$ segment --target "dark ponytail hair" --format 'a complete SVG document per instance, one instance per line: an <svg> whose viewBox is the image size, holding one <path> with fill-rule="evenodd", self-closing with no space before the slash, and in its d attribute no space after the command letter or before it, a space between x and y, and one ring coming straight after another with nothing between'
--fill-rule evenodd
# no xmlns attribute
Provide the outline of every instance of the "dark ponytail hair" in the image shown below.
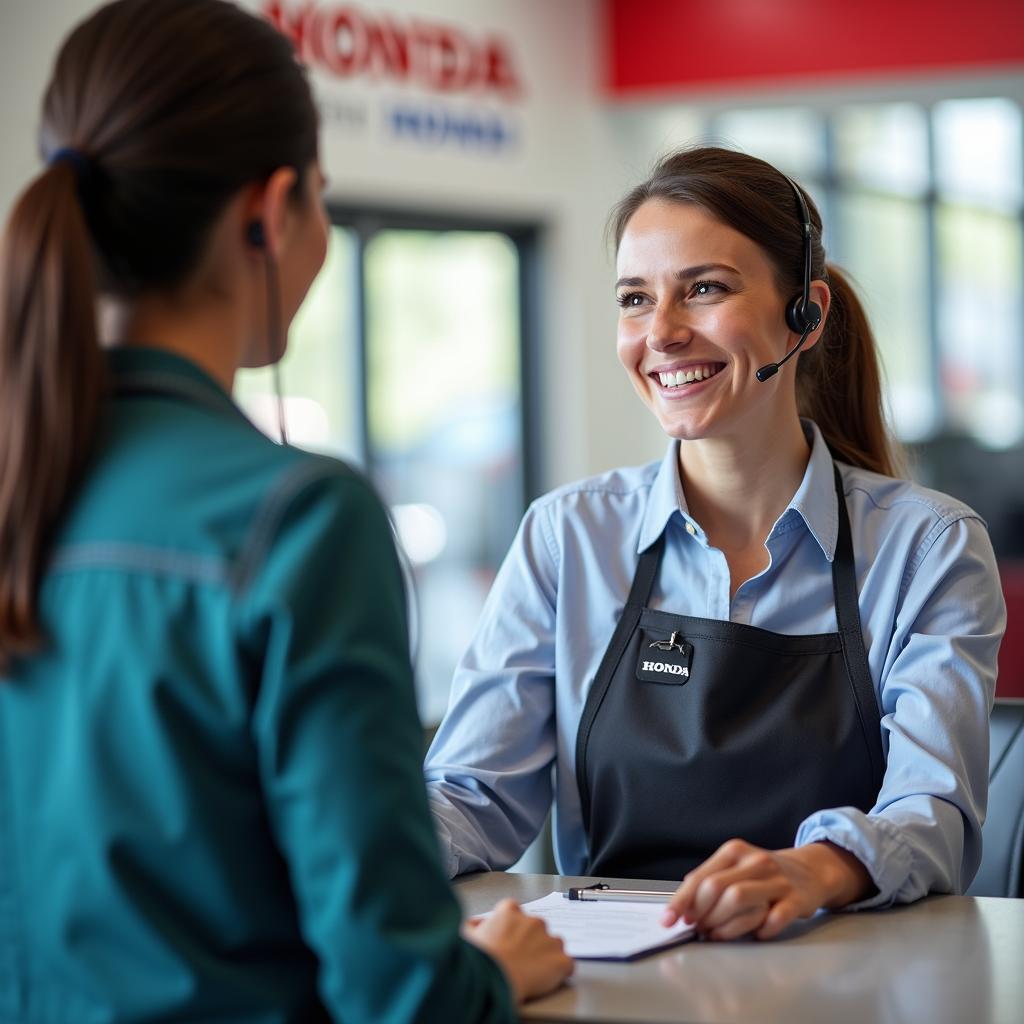
<svg viewBox="0 0 1024 1024"><path fill-rule="evenodd" d="M60 51L45 97L39 147L48 165L14 204L0 246L0 402L5 422L0 435L0 669L11 656L38 646L37 593L50 540L91 452L104 386L104 362L97 339L96 290L123 299L173 289L184 283L199 261L215 220L234 194L248 183L264 180L282 165L295 168L301 185L317 154L317 117L308 82L288 41L267 23L222 0L118 0L99 9L71 33Z"/></svg>
<svg viewBox="0 0 1024 1024"><path fill-rule="evenodd" d="M887 427L882 404L882 380L874 338L865 310L845 274L835 264L828 264L823 278L830 286L831 304L823 335L816 346L798 356L796 394L799 413L817 424L834 455L844 462L890 476L904 475L905 461L901 448Z"/></svg>
<svg viewBox="0 0 1024 1024"><path fill-rule="evenodd" d="M821 217L811 197L804 192L812 224L812 278L828 282L833 300L819 343L797 356L796 389L798 412L816 422L835 457L856 466L891 476L900 475L903 459L885 423L880 371L874 338L865 311L843 272L827 263L821 240ZM788 179L770 164L746 154L715 147L700 147L676 151L659 162L648 179L631 190L612 211L609 226L617 249L629 220L646 201L656 199L695 204L758 244L774 267L777 286L785 300L802 292L803 250L802 225L796 200Z"/></svg>

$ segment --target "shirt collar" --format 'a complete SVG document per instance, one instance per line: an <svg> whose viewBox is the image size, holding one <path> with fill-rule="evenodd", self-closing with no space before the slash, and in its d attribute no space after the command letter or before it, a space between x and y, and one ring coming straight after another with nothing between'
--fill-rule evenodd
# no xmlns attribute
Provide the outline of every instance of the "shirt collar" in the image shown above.
<svg viewBox="0 0 1024 1024"><path fill-rule="evenodd" d="M799 488L773 528L772 534L785 532L795 524L796 514L801 518L829 561L833 560L838 534L838 507L836 498L832 455L818 427L810 420L802 418L801 422L812 451ZM693 521L688 512L679 473L679 440L671 440L659 467L650 491L638 543L638 552L643 552L659 538L674 513L679 512L683 519L692 525L695 536L704 536L699 524Z"/></svg>
<svg viewBox="0 0 1024 1024"><path fill-rule="evenodd" d="M650 491L638 543L638 552L642 552L655 542L662 533L673 514L685 512L685 503L679 477L679 440L672 440L669 445L659 467Z"/></svg>
<svg viewBox="0 0 1024 1024"><path fill-rule="evenodd" d="M189 394L208 407L220 407L237 415L242 413L230 394L211 376L193 362L168 350L150 347L127 345L106 350L107 361L115 384L156 383L166 383L183 394Z"/></svg>
<svg viewBox="0 0 1024 1024"><path fill-rule="evenodd" d="M791 510L799 515L829 561L833 561L838 537L838 510L833 457L817 425L808 419L802 419L801 423L806 437L811 446L811 454L801 483L785 511L776 524L776 529L791 517Z"/></svg>

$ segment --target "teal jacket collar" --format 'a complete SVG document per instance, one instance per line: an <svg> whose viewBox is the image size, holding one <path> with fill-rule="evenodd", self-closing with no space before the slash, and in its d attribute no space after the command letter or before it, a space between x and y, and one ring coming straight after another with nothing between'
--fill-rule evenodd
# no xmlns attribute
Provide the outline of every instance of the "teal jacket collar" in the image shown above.
<svg viewBox="0 0 1024 1024"><path fill-rule="evenodd" d="M229 393L211 376L190 360L164 349L135 346L123 346L106 351L115 395L136 394L168 394L197 403L213 410L247 418Z"/></svg>

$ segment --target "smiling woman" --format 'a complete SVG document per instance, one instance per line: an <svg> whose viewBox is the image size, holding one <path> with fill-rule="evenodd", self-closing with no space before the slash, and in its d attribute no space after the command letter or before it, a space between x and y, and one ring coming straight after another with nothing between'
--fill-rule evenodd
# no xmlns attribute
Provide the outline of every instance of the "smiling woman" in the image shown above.
<svg viewBox="0 0 1024 1024"><path fill-rule="evenodd" d="M629 192L615 209L611 224L621 275L616 287L618 303L632 311L650 304L651 295L635 288L638 280L626 267L643 265L644 259L676 261L674 274L678 286L689 285L688 307L699 310L726 302L731 316L739 300L747 317L753 307L770 318L772 331L760 330L762 336L776 335L775 351L788 351L801 325L779 311L810 299L820 307L822 326L801 342L808 355L800 359L793 379L799 414L815 420L829 445L849 463L896 476L902 462L883 418L877 350L863 307L838 266L826 264L820 216L808 194L768 164L730 151L710 147L686 151L663 161L648 180ZM619 332L619 359L628 360L628 341L639 333L629 329L622 317ZM690 267L686 241L700 253ZM658 324L652 343L656 345L664 323ZM713 251L722 254L718 261L705 259ZM705 319L715 317L715 309L705 312ZM820 340L822 345L814 355L809 354Z"/></svg>
<svg viewBox="0 0 1024 1024"><path fill-rule="evenodd" d="M641 399L651 408L667 435L681 439L724 437L747 429L754 415L763 423L777 421L792 393L792 388L761 387L754 374L758 367L782 356L791 335L780 312L785 302L774 277L772 265L756 243L693 204L654 199L641 206L631 218L619 244L618 262L621 275L616 297L621 309L618 334L618 355ZM827 305L827 291L816 285L812 294Z"/></svg>
<svg viewBox="0 0 1024 1024"><path fill-rule="evenodd" d="M971 508L895 476L898 459L883 419L874 339L858 299L821 247L821 217L800 186L763 161L719 148L700 148L670 155L615 208L611 225L617 252L618 354L631 384L671 440L661 463L618 470L559 489L533 503L492 590L479 630L456 675L451 704L428 758L426 775L451 874L512 864L539 829L554 794L557 858L563 873L679 880L666 922L685 916L712 938L769 937L822 907L883 906L937 892L963 892L977 869L987 774L987 724L1005 612L986 528Z"/></svg>

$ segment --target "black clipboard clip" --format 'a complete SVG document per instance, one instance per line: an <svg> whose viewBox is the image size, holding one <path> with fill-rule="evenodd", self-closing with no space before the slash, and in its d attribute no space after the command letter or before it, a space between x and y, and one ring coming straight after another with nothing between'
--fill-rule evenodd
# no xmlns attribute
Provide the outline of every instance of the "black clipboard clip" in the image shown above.
<svg viewBox="0 0 1024 1024"><path fill-rule="evenodd" d="M681 653L685 653L684 641L677 639L681 636L678 631L673 631L669 640L656 641L649 644L649 648L656 648L662 651L668 651L677 650Z"/></svg>
<svg viewBox="0 0 1024 1024"><path fill-rule="evenodd" d="M605 883L600 882L582 887L569 887L565 897L570 900L582 900L586 898L582 894L589 891L600 890L606 890L610 887Z"/></svg>

